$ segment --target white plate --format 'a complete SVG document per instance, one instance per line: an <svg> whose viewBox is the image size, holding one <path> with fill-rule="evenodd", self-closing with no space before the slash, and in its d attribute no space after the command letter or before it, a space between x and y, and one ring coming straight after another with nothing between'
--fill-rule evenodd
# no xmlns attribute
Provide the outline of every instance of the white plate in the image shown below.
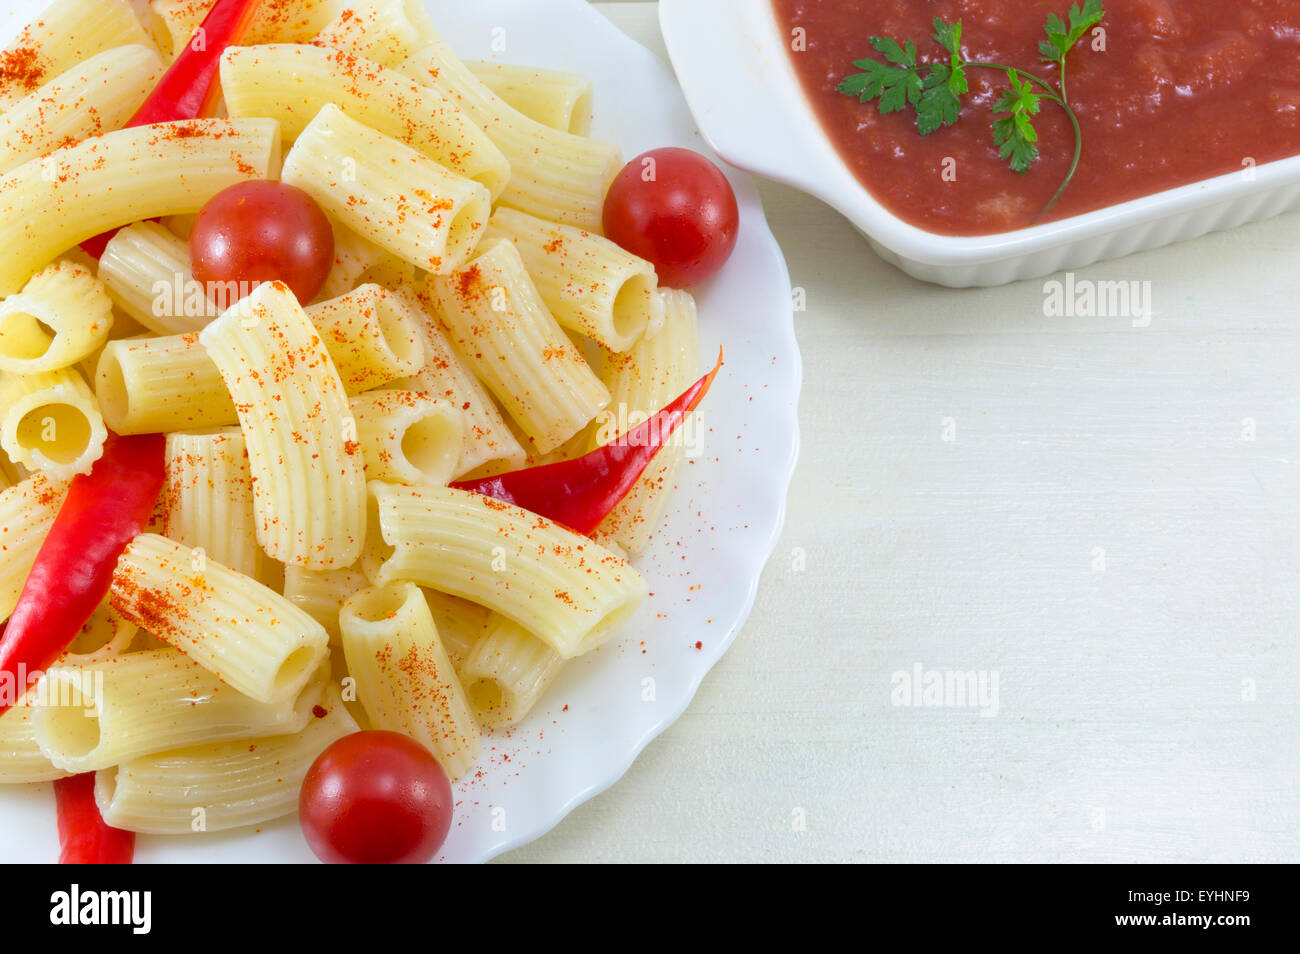
<svg viewBox="0 0 1300 954"><path fill-rule="evenodd" d="M620 779L642 748L684 712L701 680L734 639L752 606L761 571L778 538L798 444L796 408L801 378L787 270L750 179L730 172L741 206L741 230L735 256L716 280L697 291L700 304L702 360L710 363L722 344L727 362L702 409L706 452L689 467L672 501L667 525L638 563L654 594L620 639L570 666L529 721L509 736L487 737L480 776L457 786L458 809L443 859L458 862L482 861L541 836L576 806ZM440 30L465 58L490 58L494 42L506 44L499 60L578 71L592 77L596 88L595 135L618 141L629 158L649 148L673 145L704 148L670 69L580 0L435 0L429 4ZM277 862L313 860L292 817L253 831L172 838L139 836L136 853L139 862ZM58 857L54 814L49 785L0 789L0 861L50 861ZM43 0L11 0L13 11L0 14L2 46L45 5Z"/></svg>
<svg viewBox="0 0 1300 954"><path fill-rule="evenodd" d="M804 94L769 0L660 0L660 15L665 41L686 96L705 136L719 155L739 167L813 194L846 216L884 259L920 280L957 287L998 285L1166 245L1300 208L1300 156L1269 163L1032 228L977 237L950 237L919 229L893 215L862 187L826 136Z"/></svg>

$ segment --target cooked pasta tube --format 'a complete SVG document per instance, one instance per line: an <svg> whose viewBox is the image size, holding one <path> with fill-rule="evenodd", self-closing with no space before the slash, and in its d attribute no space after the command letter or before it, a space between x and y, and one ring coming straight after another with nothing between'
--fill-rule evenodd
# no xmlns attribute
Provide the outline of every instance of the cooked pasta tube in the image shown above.
<svg viewBox="0 0 1300 954"><path fill-rule="evenodd" d="M429 484L444 485L450 482L459 462L465 439L465 418L462 412L449 402L435 399L419 392L393 390L370 391L353 399L350 403L365 461L367 479L414 485Z"/></svg>
<svg viewBox="0 0 1300 954"><path fill-rule="evenodd" d="M286 566L283 592L286 599L305 612L323 626L333 642L337 642L339 635L339 611L346 599L370 585L360 568L353 567L330 571L314 571L295 566Z"/></svg>
<svg viewBox="0 0 1300 954"><path fill-rule="evenodd" d="M342 568L357 562L364 541L365 503L364 467L343 385L318 332L284 283L261 284L249 297L209 325L199 337L221 374L234 400L247 447L254 488L257 539L268 556L285 563L321 570Z"/></svg>
<svg viewBox="0 0 1300 954"><path fill-rule="evenodd" d="M0 492L0 526L5 536L0 550L0 622L7 620L13 610L40 548L66 495L67 482L52 479L42 473L36 473Z"/></svg>
<svg viewBox="0 0 1300 954"><path fill-rule="evenodd" d="M510 106L542 125L578 136L590 135L593 109L594 90L591 80L582 75L548 69L491 62L465 62L466 67L489 89Z"/></svg>
<svg viewBox="0 0 1300 954"><path fill-rule="evenodd" d="M529 629L566 659L595 649L634 613L648 591L644 580L627 561L590 540L523 509L469 492L441 487L405 487L371 481L367 547L362 563L368 577L378 585L407 580L484 605Z"/></svg>
<svg viewBox="0 0 1300 954"><path fill-rule="evenodd" d="M112 303L104 287L87 268L69 261L59 261L39 272L28 282L21 293L0 301L0 370L16 374L32 374L68 368L84 359L104 345L113 326Z"/></svg>
<svg viewBox="0 0 1300 954"><path fill-rule="evenodd" d="M147 329L161 335L180 334L199 331L222 311L208 296L201 283L195 281L191 268L188 243L160 224L151 221L135 223L119 231L108 243L99 265L98 274L114 303Z"/></svg>
<svg viewBox="0 0 1300 954"><path fill-rule="evenodd" d="M62 664L86 666L98 660L119 656L128 650L139 631L139 627L113 608L107 598L89 617L58 662Z"/></svg>
<svg viewBox="0 0 1300 954"><path fill-rule="evenodd" d="M67 771L55 767L41 751L37 743L32 710L29 700L25 698L6 712L0 720L0 784L16 784L48 781L68 775Z"/></svg>
<svg viewBox="0 0 1300 954"><path fill-rule="evenodd" d="M35 471L41 471L54 478L69 478L80 473L87 473L102 454L107 432L98 402L78 370L65 368L61 370L28 375L3 374L0 378L0 444L11 459Z"/></svg>
<svg viewBox="0 0 1300 954"><path fill-rule="evenodd" d="M307 307L306 314L318 331L335 364L345 389L350 394L357 394L417 373L424 366L425 356L416 317L394 294L375 284L366 284L337 298Z"/></svg>
<svg viewBox="0 0 1300 954"><path fill-rule="evenodd" d="M245 439L236 428L221 431L201 434L175 433L168 435L166 446L166 479L163 491L163 534L174 541L203 551L206 558L248 577L257 578L266 559L256 540L252 482Z"/></svg>
<svg viewBox="0 0 1300 954"><path fill-rule="evenodd" d="M508 727L518 724L527 716L563 667L564 659L551 647L511 620L495 615L488 630L476 643L459 669L469 699L480 722L487 727Z"/></svg>
<svg viewBox="0 0 1300 954"><path fill-rule="evenodd" d="M333 226L335 254L334 263L317 299L321 302L343 296L364 284L372 283L388 289L413 284L416 277L415 267L336 222Z"/></svg>
<svg viewBox="0 0 1300 954"><path fill-rule="evenodd" d="M545 453L561 445L585 426L610 401L608 392L550 314L529 277L516 247L509 241L498 239L485 242L472 262L450 276L434 278L431 287L440 305L444 330L460 355L492 392L540 452Z"/></svg>
<svg viewBox="0 0 1300 954"><path fill-rule="evenodd" d="M458 176L481 183L495 198L503 192L510 176L510 165L499 149L459 107L422 88L406 76L367 59L329 47L285 44L227 49L221 60L221 85L231 116L268 116L279 121L285 139L296 139L326 104L333 104L357 122L409 146Z"/></svg>
<svg viewBox="0 0 1300 954"><path fill-rule="evenodd" d="M658 280L653 264L629 253L607 239L579 229L542 220L513 209L499 208L489 223L484 239L501 238L512 240L549 311L560 325L594 340L613 352L626 351L650 328L663 322L663 302L657 294Z"/></svg>
<svg viewBox="0 0 1300 954"><path fill-rule="evenodd" d="M223 830L266 822L297 811L301 785L312 763L331 743L359 729L341 699L337 684L327 686L312 717L301 731L292 734L195 746L133 758L96 773L96 800L106 823L116 828L158 834L181 834Z"/></svg>
<svg viewBox="0 0 1300 954"><path fill-rule="evenodd" d="M547 219L572 225L594 232L601 231L604 199L612 182L624 163L618 146L559 131L532 120L506 103L478 79L441 40L436 39L398 67L401 71L463 108L500 148L511 167L511 180L498 203Z"/></svg>
<svg viewBox="0 0 1300 954"><path fill-rule="evenodd" d="M6 173L28 161L44 155L63 145L120 128L130 119L155 85L163 70L162 59L152 47L136 44L105 50L71 67L0 114L0 174Z"/></svg>
<svg viewBox="0 0 1300 954"><path fill-rule="evenodd" d="M151 38L146 34L128 0L55 0L5 48L0 58L9 67L0 71L0 111L7 110L46 83L100 52L125 45L153 46Z"/></svg>
<svg viewBox="0 0 1300 954"><path fill-rule="evenodd" d="M238 416L229 392L216 365L201 344L197 333L163 337L110 341L101 354L95 374L96 395L108 426L121 435L218 428L238 424Z"/></svg>
<svg viewBox="0 0 1300 954"><path fill-rule="evenodd" d="M35 688L34 724L38 748L57 767L75 772L95 771L137 757L192 745L299 732L312 717L312 707L320 700L323 682L310 681L298 697L271 703L258 702L238 692L177 649L129 652L115 658L97 661L92 667L57 665L50 667Z"/></svg>
<svg viewBox="0 0 1300 954"><path fill-rule="evenodd" d="M269 588L208 558L203 552L154 534L141 534L127 547L114 570L110 598L115 611L183 652L240 692L260 702L273 703L295 698L327 655L328 636L317 622Z"/></svg>
<svg viewBox="0 0 1300 954"><path fill-rule="evenodd" d="M480 747L480 731L441 640L421 590L409 582L367 589L349 598L340 612L340 629L349 672L356 682L356 693L374 727L402 732L429 748L452 780L464 775L472 765Z"/></svg>
<svg viewBox="0 0 1300 954"><path fill-rule="evenodd" d="M485 186L447 171L433 160L405 144L353 120L334 104L324 106L303 132L286 158L281 181L307 191L333 219L420 269L439 274L456 269L471 256L490 214L490 195Z"/></svg>
<svg viewBox="0 0 1300 954"><path fill-rule="evenodd" d="M461 456L453 476L458 478L490 462L499 461L511 465L523 463L526 455L491 395L452 347L441 330L438 318L439 307L426 287L416 290L404 290L397 294L407 305L416 321L425 354L425 364L415 376L395 382L392 386L401 390L423 392L437 399L446 400L461 409L466 421L466 434Z"/></svg>
<svg viewBox="0 0 1300 954"><path fill-rule="evenodd" d="M631 426L646 420L685 391L700 373L698 324L695 302L689 292L667 289L658 292L665 305L664 327L638 341L628 353L608 357L604 378L612 394L611 409L594 433L592 447L615 441L623 429L618 419ZM632 554L642 551L661 522L670 495L675 486L687 456L686 444L672 439L658 453L629 492L599 526L598 531L611 537ZM688 433L685 427L675 434Z"/></svg>
<svg viewBox="0 0 1300 954"><path fill-rule="evenodd" d="M0 297L15 293L39 269L81 241L142 219L199 211L208 200L228 186L251 179L272 177L276 171L279 145L278 127L273 119L258 118L235 120L204 119L123 129L59 149L42 158L28 161L0 178L0 247L7 250L0 262Z"/></svg>
<svg viewBox="0 0 1300 954"><path fill-rule="evenodd" d="M453 665L460 675L463 663L479 640L486 632L494 616L487 608L457 597L426 588L424 594L442 642Z"/></svg>
<svg viewBox="0 0 1300 954"><path fill-rule="evenodd" d="M378 62L387 67L397 66L435 37L423 0L362 0L352 4L322 29L313 42Z"/></svg>
<svg viewBox="0 0 1300 954"><path fill-rule="evenodd" d="M352 4L347 0L264 0L255 11L247 32L247 42L251 44L302 42L314 36L346 7ZM170 37L173 51L177 53L189 43L195 31L214 4L216 0L151 0L152 11L163 22Z"/></svg>

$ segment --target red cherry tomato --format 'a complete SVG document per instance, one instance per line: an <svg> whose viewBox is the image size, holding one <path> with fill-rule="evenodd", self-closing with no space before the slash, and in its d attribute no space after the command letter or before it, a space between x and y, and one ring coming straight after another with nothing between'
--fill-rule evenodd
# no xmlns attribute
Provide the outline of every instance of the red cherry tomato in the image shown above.
<svg viewBox="0 0 1300 954"><path fill-rule="evenodd" d="M242 283L241 294L246 294L261 283L278 280L284 282L304 305L316 297L325 282L334 261L334 235L327 216L305 191L278 182L255 180L233 185L214 196L198 214L190 236L191 265L195 278L202 283ZM224 301L227 306L236 302Z"/></svg>
<svg viewBox="0 0 1300 954"><path fill-rule="evenodd" d="M329 863L422 863L431 859L443 844L449 831L453 809L452 792L447 776L431 753L409 737L394 732L374 730L354 733L335 741L317 758L306 775L300 793L300 822L308 844L320 859Z"/></svg>
<svg viewBox="0 0 1300 954"><path fill-rule="evenodd" d="M655 264L662 285L682 289L700 283L720 270L733 252L738 236L739 214L735 194L725 176L709 159L687 149L666 148L648 152L629 162L614 181L605 202L603 219L606 236L627 250Z"/></svg>

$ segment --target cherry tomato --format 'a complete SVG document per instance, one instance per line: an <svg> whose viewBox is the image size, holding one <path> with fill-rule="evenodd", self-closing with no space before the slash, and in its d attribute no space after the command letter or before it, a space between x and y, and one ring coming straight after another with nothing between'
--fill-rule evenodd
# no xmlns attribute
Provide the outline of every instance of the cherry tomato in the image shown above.
<svg viewBox="0 0 1300 954"><path fill-rule="evenodd" d="M665 148L647 152L628 163L614 181L605 202L603 219L606 236L627 250L655 264L661 284L678 289L700 283L720 270L733 252L738 236L739 214L735 194L725 176L711 161L692 151L680 148Z"/></svg>
<svg viewBox="0 0 1300 954"><path fill-rule="evenodd" d="M241 290L244 295L263 282L284 281L304 305L316 296L325 283L334 260L334 236L328 217L305 191L273 181L255 180L233 185L214 196L198 214L190 236L191 265L195 278L209 288L209 283L247 283Z"/></svg>
<svg viewBox="0 0 1300 954"><path fill-rule="evenodd" d="M431 859L443 844L450 827L453 807L451 786L443 769L429 751L408 737L394 732L374 730L354 733L332 743L311 765L300 790L300 822L308 844L320 859L329 863L422 863Z"/></svg>

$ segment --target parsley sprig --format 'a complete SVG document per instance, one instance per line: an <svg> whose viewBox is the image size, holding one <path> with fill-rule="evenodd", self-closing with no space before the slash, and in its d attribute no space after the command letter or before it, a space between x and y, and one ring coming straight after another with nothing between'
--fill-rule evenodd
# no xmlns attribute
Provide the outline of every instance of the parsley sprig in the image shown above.
<svg viewBox="0 0 1300 954"><path fill-rule="evenodd" d="M1055 14L1050 14L1043 29L1047 37L1039 46L1042 61L1059 68L1059 90L1037 74L1002 64L964 59L961 52L962 22L947 23L936 16L932 38L950 55L946 62L919 63L916 44L911 39L902 43L889 37L871 37L871 45L884 59L861 59L853 64L861 71L844 78L838 90L864 103L876 100L881 114L913 109L918 133L927 135L958 120L968 88L967 69L977 68L1004 72L1010 85L993 104L992 136L1000 154L1017 174L1025 174L1039 158L1038 134L1033 122L1045 99L1059 106L1070 120L1075 138L1074 158L1059 188L1038 215L1046 213L1066 191L1077 170L1082 150L1082 132L1066 90L1066 64L1069 54L1082 37L1105 17L1101 0L1084 0L1081 6L1076 2L1068 12L1068 23Z"/></svg>

